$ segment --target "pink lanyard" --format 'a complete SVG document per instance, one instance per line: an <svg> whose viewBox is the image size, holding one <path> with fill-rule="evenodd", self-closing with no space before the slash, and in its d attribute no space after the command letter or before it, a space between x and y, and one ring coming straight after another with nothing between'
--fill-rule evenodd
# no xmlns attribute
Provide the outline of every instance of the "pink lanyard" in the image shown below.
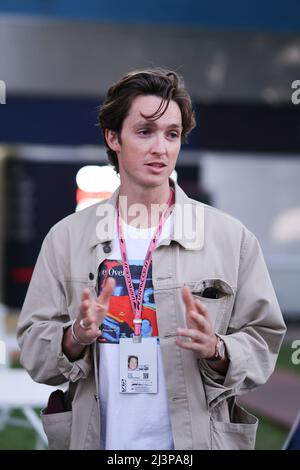
<svg viewBox="0 0 300 470"><path fill-rule="evenodd" d="M174 198L174 192L171 187L170 196L167 205L161 216L153 237L149 245L142 270L140 280L139 288L137 298L135 295L129 265L127 258L125 240L122 231L119 200L117 206L118 211L117 220L118 235L123 265L125 280L131 304L134 316L133 322L134 324L134 337L140 337L140 332L142 320L142 302L147 278L147 274L150 266L153 252L156 247L158 241L162 231L162 229L168 214L170 213Z"/></svg>

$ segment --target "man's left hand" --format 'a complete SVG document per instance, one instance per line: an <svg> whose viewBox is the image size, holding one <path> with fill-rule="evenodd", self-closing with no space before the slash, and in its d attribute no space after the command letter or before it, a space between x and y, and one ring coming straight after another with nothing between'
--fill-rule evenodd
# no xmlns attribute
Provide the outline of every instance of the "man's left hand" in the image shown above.
<svg viewBox="0 0 300 470"><path fill-rule="evenodd" d="M207 309L201 301L193 297L189 288L186 286L182 288L182 296L186 310L186 318L187 328L177 328L177 335L181 337L185 337L189 340L176 339L176 344L181 347L194 351L198 358L205 359L213 357L215 353L217 341L217 338L215 334L209 317L209 313Z"/></svg>

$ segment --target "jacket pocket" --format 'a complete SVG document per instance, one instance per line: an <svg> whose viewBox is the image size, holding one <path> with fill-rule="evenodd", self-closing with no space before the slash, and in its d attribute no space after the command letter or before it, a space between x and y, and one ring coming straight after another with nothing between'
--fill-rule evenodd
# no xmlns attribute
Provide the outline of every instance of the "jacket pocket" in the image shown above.
<svg viewBox="0 0 300 470"><path fill-rule="evenodd" d="M212 325L217 333L223 334L226 332L228 320L233 303L234 295L234 290L227 282L221 279L203 279L203 280L196 282L191 289L193 297L198 299L206 306Z"/></svg>
<svg viewBox="0 0 300 470"><path fill-rule="evenodd" d="M62 412L61 413L43 414L42 410L41 416L43 427L45 432L48 439L48 446L50 450L65 450L69 449L70 445L70 441L72 420L72 411Z"/></svg>
<svg viewBox="0 0 300 470"><path fill-rule="evenodd" d="M231 422L221 422L211 418L210 422L211 436L211 448L214 450L253 450L255 447L256 434L258 423L258 419L240 406L234 401L233 407L231 410Z"/></svg>

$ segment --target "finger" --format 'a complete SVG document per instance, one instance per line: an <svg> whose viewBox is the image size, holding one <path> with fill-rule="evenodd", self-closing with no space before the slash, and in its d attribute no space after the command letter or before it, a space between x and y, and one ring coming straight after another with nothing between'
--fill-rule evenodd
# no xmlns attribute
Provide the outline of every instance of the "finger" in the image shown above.
<svg viewBox="0 0 300 470"><path fill-rule="evenodd" d="M78 338L80 339L80 341L88 345L89 344L93 344L93 342L97 340L99 337L100 336L99 333L91 330L89 330L83 335L81 331L80 330L80 335L79 337L78 332L76 333Z"/></svg>
<svg viewBox="0 0 300 470"><path fill-rule="evenodd" d="M94 316L89 312L88 312L83 315L80 315L78 318L78 327L84 330L89 329L90 329L95 322ZM82 320L83 326L81 323Z"/></svg>
<svg viewBox="0 0 300 470"><path fill-rule="evenodd" d="M80 305L80 317L83 319L89 318L90 316L91 305L91 301L87 299L86 299L82 301ZM87 321L85 321L85 324L87 324Z"/></svg>
<svg viewBox="0 0 300 470"><path fill-rule="evenodd" d="M81 329L81 333L85 333L88 337L95 337L99 335L99 327L97 323L98 322L93 321L90 325L90 327L88 328Z"/></svg>
<svg viewBox="0 0 300 470"><path fill-rule="evenodd" d="M113 278L109 277L106 282L106 283L97 300L98 307L99 306L107 306L109 302L109 300L113 293L115 286L115 281Z"/></svg>
<svg viewBox="0 0 300 470"><path fill-rule="evenodd" d="M189 338L194 341L200 343L205 343L206 337L206 335L205 334L198 331L198 330L186 328L178 328L177 331L177 335L183 337Z"/></svg>
<svg viewBox="0 0 300 470"><path fill-rule="evenodd" d="M102 333L98 326L96 324L92 324L94 325L92 326L90 331L93 336L93 337L97 338L97 337L101 336Z"/></svg>
<svg viewBox="0 0 300 470"><path fill-rule="evenodd" d="M184 303L187 310L187 311L191 310L195 310L194 299L188 286L184 286L182 289L182 298Z"/></svg>
<svg viewBox="0 0 300 470"><path fill-rule="evenodd" d="M195 299L195 305L198 313L199 313L205 317L208 318L209 316L208 310L204 304L204 303L201 302L199 298Z"/></svg>
<svg viewBox="0 0 300 470"><path fill-rule="evenodd" d="M84 289L82 295L82 300L80 306L80 312L83 317L87 316L88 310L90 309L91 305L91 293L89 289Z"/></svg>
<svg viewBox="0 0 300 470"><path fill-rule="evenodd" d="M114 290L116 284L114 279L112 278L108 278L104 287L97 299L97 300L94 304L93 309L96 315L96 320L97 326L100 326L107 313L109 306L109 302Z"/></svg>
<svg viewBox="0 0 300 470"><path fill-rule="evenodd" d="M87 288L85 288L82 293L82 301L89 300L91 299L91 293L89 289Z"/></svg>
<svg viewBox="0 0 300 470"><path fill-rule="evenodd" d="M83 290L82 297L82 301L80 307L80 312L78 320L79 327L82 329L86 329L91 327L94 323L97 323L97 318L95 314L93 312L92 305L93 301L91 291L87 288ZM80 320L83 320L84 326L83 328L80 324Z"/></svg>
<svg viewBox="0 0 300 470"><path fill-rule="evenodd" d="M201 357L204 355L203 348L201 344L194 342L190 342L184 341L178 338L175 341L176 345L183 348L187 350L191 350L195 352Z"/></svg>
<svg viewBox="0 0 300 470"><path fill-rule="evenodd" d="M76 337L81 342L87 344L92 342L94 338L89 334L91 330L91 329L82 328L79 323L79 319L77 318L73 326Z"/></svg>
<svg viewBox="0 0 300 470"><path fill-rule="evenodd" d="M209 311L206 307L200 300L196 299L195 303L197 310L197 311L206 321L206 327L211 331L213 330L213 326L210 315Z"/></svg>
<svg viewBox="0 0 300 470"><path fill-rule="evenodd" d="M84 300L81 304L80 308L80 312L79 319L84 321L84 327L86 328L90 327L92 323L97 323L98 318L96 313L92 307L93 307L92 301L90 300Z"/></svg>
<svg viewBox="0 0 300 470"><path fill-rule="evenodd" d="M90 299L85 299L84 301L83 299L80 305L80 308L81 312L84 316L87 315L88 312L91 306L91 302Z"/></svg>
<svg viewBox="0 0 300 470"><path fill-rule="evenodd" d="M202 332L206 333L210 332L211 328L210 329L210 324L207 319L207 318L198 313L198 312L191 311L187 313L188 319L187 324L189 328L196 329Z"/></svg>

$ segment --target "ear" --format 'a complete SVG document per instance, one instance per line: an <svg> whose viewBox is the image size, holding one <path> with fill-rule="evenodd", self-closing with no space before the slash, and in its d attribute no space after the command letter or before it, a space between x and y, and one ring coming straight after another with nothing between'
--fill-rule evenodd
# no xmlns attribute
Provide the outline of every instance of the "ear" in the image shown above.
<svg viewBox="0 0 300 470"><path fill-rule="evenodd" d="M109 129L105 129L105 137L107 144L111 150L115 151L116 152L120 152L121 150L121 149L117 133L116 132Z"/></svg>

